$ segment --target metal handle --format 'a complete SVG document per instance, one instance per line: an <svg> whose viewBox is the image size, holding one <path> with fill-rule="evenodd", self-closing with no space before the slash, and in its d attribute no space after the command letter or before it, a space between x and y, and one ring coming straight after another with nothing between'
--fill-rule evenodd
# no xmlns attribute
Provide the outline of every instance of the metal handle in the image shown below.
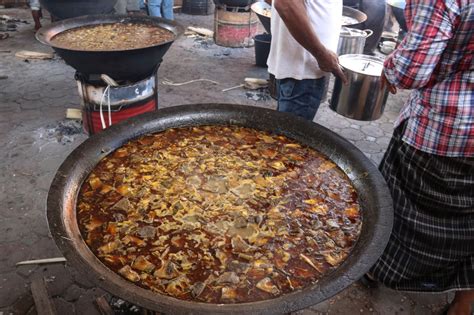
<svg viewBox="0 0 474 315"><path fill-rule="evenodd" d="M362 31L366 32L366 34L365 38L367 38L373 35L373 31L370 29L366 29Z"/></svg>

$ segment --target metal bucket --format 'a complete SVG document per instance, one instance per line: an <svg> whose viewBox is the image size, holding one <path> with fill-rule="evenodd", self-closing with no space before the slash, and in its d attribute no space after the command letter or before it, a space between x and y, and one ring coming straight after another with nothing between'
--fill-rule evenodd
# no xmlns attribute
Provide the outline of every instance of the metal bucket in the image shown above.
<svg viewBox="0 0 474 315"><path fill-rule="evenodd" d="M246 47L251 47L255 44L253 39L257 32L258 26L258 19L255 13L238 7L219 7L215 9L214 30L214 39L216 44L220 46L237 48Z"/></svg>
<svg viewBox="0 0 474 315"><path fill-rule="evenodd" d="M367 55L355 54L348 54L340 57L339 62L345 73L349 83L345 86L340 79L336 78L330 105L331 109L344 116L352 119L366 121L375 120L381 117L383 113L388 95L388 88L381 89L381 75L383 68L383 60L379 58Z"/></svg>
<svg viewBox="0 0 474 315"><path fill-rule="evenodd" d="M338 45L338 50L337 48L338 55L355 54L362 54L365 46L366 38L370 37L373 33L373 31L369 29L364 30L360 30L351 28L343 27L341 30Z"/></svg>

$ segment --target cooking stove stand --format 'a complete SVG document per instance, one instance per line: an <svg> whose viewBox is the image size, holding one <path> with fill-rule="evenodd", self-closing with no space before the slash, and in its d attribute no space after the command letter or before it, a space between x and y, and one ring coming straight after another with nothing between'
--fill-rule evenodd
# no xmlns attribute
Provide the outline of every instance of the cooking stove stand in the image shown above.
<svg viewBox="0 0 474 315"><path fill-rule="evenodd" d="M89 135L101 131L93 125L97 118L93 119L93 112L98 112L100 105L100 101L97 97L98 94L101 95L98 90L102 91L108 85L101 79L100 74L83 74L76 71L75 78L78 85L82 108L83 116L83 125L85 130ZM155 68L152 74L141 80L135 81L121 80L116 83L120 85L111 89L115 90L114 94L119 94L120 96L114 100L111 111L113 115L117 115L116 120L122 120L138 114L136 113L130 113L130 116L124 113L118 114L123 108L129 108L137 105L143 103L143 100L137 100L134 105L133 98L126 95L135 96L134 90L127 93L127 89L131 91L131 88L136 86L145 90L153 76L154 84L152 92L152 98L148 98L148 102L145 106L150 110L151 106L150 101L154 101L153 110L159 110L158 89L159 80L158 77L158 69L160 65ZM107 103L104 98L103 108L103 112L107 113ZM135 109L134 112L142 113L143 111ZM116 91L121 88L123 88L122 93ZM123 117L118 118L119 115Z"/></svg>

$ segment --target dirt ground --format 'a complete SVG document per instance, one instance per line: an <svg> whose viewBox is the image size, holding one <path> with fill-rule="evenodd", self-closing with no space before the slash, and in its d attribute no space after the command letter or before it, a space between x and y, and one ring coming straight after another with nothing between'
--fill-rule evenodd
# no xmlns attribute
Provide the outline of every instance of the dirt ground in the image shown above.
<svg viewBox="0 0 474 315"><path fill-rule="evenodd" d="M30 282L37 277L45 277L58 314L99 314L92 301L97 297L107 293L95 287L78 272L65 264L36 265L16 267L17 262L33 259L62 257L49 233L45 212L45 206L48 189L58 167L70 152L87 138L79 124L65 119L65 108L80 108L80 102L74 77L74 70L57 57L52 60L20 60L14 56L18 50L52 51L36 41L28 9L0 9L0 16L4 14L29 21L31 24L19 24L16 32L10 32L10 38L0 41L0 76L9 76L0 82L0 314L35 314L30 289ZM276 109L276 103L266 91L261 92L247 91L240 88L225 92L221 90L241 84L246 77L268 78L267 69L255 67L254 48L226 48L215 45L212 40L204 40L183 36L175 42L165 58L160 69L159 106L164 107L194 103L234 103ZM331 299L296 313L302 315L326 313L331 314L437 314L452 296L447 294L416 294L393 291L385 288L368 289L356 283ZM351 141L375 163L379 162L388 143L393 129L393 122L408 94L403 92L390 97L383 118L373 122L360 122L344 118L329 110L327 101L322 105L314 121L327 127ZM213 16L190 16L178 14L176 18L181 24L212 28ZM181 86L162 85L164 79L177 83L198 79L207 79L220 83L198 82Z"/></svg>

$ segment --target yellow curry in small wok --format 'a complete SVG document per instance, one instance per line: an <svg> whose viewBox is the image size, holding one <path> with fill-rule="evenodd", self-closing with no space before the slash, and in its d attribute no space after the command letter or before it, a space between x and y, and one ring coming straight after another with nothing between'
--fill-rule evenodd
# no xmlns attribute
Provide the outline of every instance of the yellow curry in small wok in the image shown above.
<svg viewBox="0 0 474 315"><path fill-rule="evenodd" d="M313 285L322 277L336 268L346 259L357 240L361 229L361 215L355 190L342 170L321 154L286 137L252 129L234 126L205 126L171 129L131 141L100 161L82 185L77 201L77 216L82 236L93 252L106 266L137 285L155 292L180 299L212 303L240 303L269 299Z"/></svg>

